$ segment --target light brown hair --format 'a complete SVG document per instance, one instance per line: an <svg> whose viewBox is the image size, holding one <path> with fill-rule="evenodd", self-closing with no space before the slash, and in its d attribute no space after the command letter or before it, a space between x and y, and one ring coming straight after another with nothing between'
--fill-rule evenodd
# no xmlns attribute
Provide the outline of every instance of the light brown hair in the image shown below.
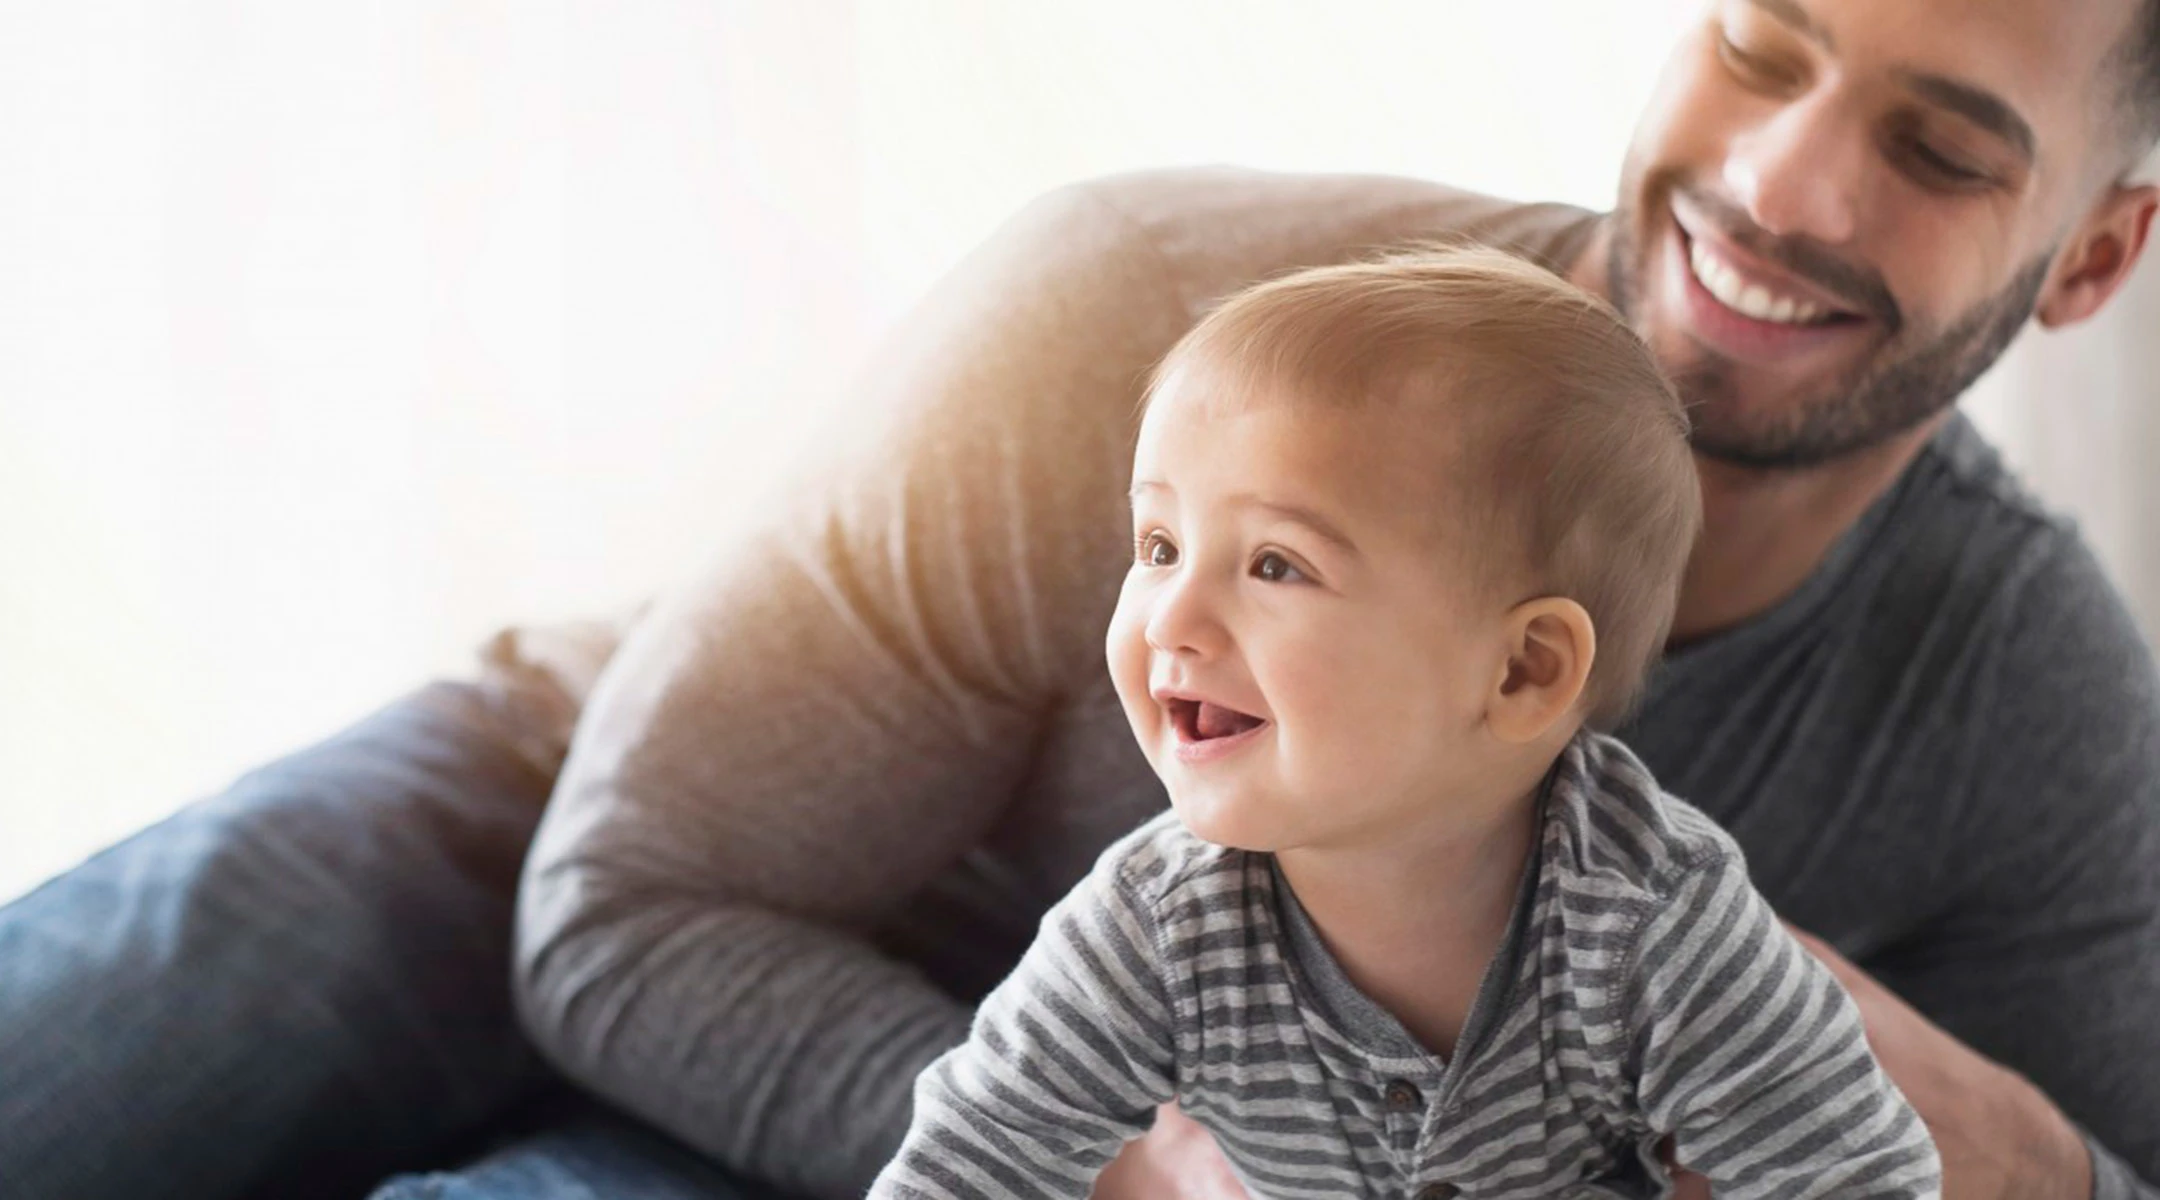
<svg viewBox="0 0 2160 1200"><path fill-rule="evenodd" d="M1262 397L1343 407L1382 402L1438 402L1466 433L1449 526L1467 531L1482 584L1518 592L1514 600L1560 594L1584 606L1594 624L1598 645L1582 703L1589 723L1607 729L1626 718L1669 633L1682 573L1702 520L1685 410L1647 348L1608 305L1537 266L1497 250L1425 245L1369 261L1301 270L1237 293L1206 316L1159 364L1149 394L1173 373L1197 367L1224 404ZM1523 550L1520 572L1494 569L1490 548L1513 545Z"/></svg>

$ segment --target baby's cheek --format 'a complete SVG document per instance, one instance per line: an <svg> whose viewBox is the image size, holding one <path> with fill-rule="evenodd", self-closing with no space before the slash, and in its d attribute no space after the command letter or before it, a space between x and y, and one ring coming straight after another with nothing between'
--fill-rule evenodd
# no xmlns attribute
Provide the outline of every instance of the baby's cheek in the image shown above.
<svg viewBox="0 0 2160 1200"><path fill-rule="evenodd" d="M1366 724L1371 716L1385 712L1399 692L1405 672L1400 665L1401 647L1369 644L1369 638L1346 637L1293 656L1283 656L1272 664L1271 701L1281 707L1334 718L1356 716L1358 725Z"/></svg>
<svg viewBox="0 0 2160 1200"><path fill-rule="evenodd" d="M1105 638L1105 657L1112 682L1129 719L1139 725L1142 705L1151 711L1155 706L1149 694L1149 654L1144 635L1144 625L1122 604L1113 617Z"/></svg>
<svg viewBox="0 0 2160 1200"><path fill-rule="evenodd" d="M1398 764L1423 757L1453 723L1444 720L1436 702L1438 691L1428 669L1421 669L1415 657L1399 651L1395 654L1367 660L1353 669L1337 670L1315 679L1310 690L1318 702L1313 707L1321 716L1313 732L1324 737L1329 758L1346 759L1362 775L1385 776Z"/></svg>
<svg viewBox="0 0 2160 1200"><path fill-rule="evenodd" d="M1385 753L1395 717L1389 695L1393 683L1350 661L1300 663L1279 671L1266 690L1278 722L1286 770L1299 786L1344 781L1346 772L1362 773L1376 755Z"/></svg>

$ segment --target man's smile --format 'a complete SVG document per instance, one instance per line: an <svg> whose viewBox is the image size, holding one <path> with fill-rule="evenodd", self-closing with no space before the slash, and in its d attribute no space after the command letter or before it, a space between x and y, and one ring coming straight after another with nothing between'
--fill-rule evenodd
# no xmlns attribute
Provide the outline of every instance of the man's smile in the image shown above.
<svg viewBox="0 0 2160 1200"><path fill-rule="evenodd" d="M1675 203L1671 252L1666 255L1667 277L1679 299L1680 319L1686 332L1711 349L1733 360L1760 363L1779 362L1817 353L1842 341L1869 336L1879 324L1859 313L1849 303L1739 248L1702 222L1683 216L1684 206Z"/></svg>

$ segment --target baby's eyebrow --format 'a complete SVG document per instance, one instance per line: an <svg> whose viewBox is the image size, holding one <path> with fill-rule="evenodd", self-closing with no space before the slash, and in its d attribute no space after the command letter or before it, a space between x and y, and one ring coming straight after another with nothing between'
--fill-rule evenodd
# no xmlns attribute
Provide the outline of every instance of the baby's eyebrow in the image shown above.
<svg viewBox="0 0 2160 1200"><path fill-rule="evenodd" d="M1317 511L1308 507L1265 499L1253 493L1241 492L1224 498L1228 504L1260 511L1275 519L1299 525L1349 556L1359 556L1361 552L1356 544L1339 526ZM1129 492L1129 499L1136 503L1147 495L1158 493L1175 495L1174 489L1161 480L1141 480L1135 482Z"/></svg>
<svg viewBox="0 0 2160 1200"><path fill-rule="evenodd" d="M1265 500L1257 496L1241 493L1230 498L1231 502L1260 510L1275 518L1302 526L1348 555L1357 556L1360 552L1355 542L1335 524L1315 510L1302 506Z"/></svg>

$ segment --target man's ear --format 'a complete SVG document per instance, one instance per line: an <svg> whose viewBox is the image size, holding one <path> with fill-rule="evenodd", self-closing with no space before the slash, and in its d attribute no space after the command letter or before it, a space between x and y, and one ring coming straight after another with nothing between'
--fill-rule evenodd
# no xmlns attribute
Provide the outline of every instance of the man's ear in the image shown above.
<svg viewBox="0 0 2160 1200"><path fill-rule="evenodd" d="M1585 609L1575 601L1560 597L1544 597L1523 603L1508 613L1505 626L1507 656L1487 700L1487 725L1505 743L1524 744L1538 740L1573 713L1584 690L1596 653L1594 625Z"/></svg>
<svg viewBox="0 0 2160 1200"><path fill-rule="evenodd" d="M2056 329L2082 322L2100 310L2126 280L2142 254L2160 196L2160 186L2149 184L2115 184L2109 188L2057 255L2036 307L2036 316L2044 328Z"/></svg>

